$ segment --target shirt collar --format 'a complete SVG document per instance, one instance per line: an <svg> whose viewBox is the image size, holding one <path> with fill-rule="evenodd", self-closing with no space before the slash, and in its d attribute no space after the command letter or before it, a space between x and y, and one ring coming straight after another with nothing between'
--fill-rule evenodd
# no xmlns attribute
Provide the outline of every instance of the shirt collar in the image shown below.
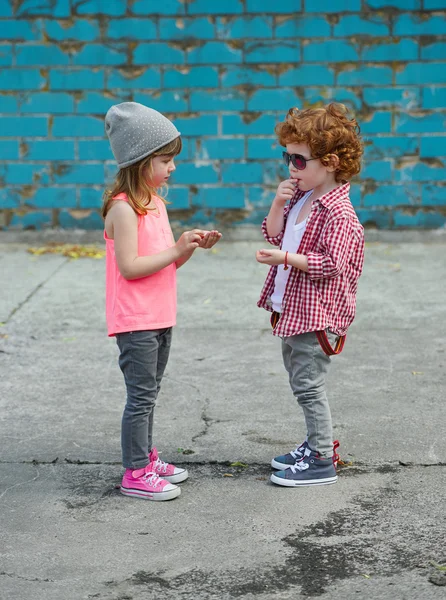
<svg viewBox="0 0 446 600"><path fill-rule="evenodd" d="M332 190L318 199L316 200L319 202L326 208L329 209L335 204L342 200L348 199L349 197L350 183L348 182L341 185Z"/></svg>

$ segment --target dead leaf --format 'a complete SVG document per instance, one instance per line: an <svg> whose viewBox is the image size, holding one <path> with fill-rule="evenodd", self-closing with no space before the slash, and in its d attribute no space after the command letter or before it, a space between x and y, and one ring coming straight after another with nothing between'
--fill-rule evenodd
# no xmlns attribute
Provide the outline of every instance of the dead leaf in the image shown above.
<svg viewBox="0 0 446 600"><path fill-rule="evenodd" d="M226 473L222 475L224 476L222 477L233 477L233 474Z"/></svg>
<svg viewBox="0 0 446 600"><path fill-rule="evenodd" d="M420 375L424 374L424 372L414 371L412 371L412 375Z"/></svg>
<svg viewBox="0 0 446 600"><path fill-rule="evenodd" d="M84 258L102 259L105 255L105 250L99 246L93 245L74 245L66 244L50 243L40 247L32 247L28 248L28 252L36 256L39 256L45 254L59 254L73 259Z"/></svg>

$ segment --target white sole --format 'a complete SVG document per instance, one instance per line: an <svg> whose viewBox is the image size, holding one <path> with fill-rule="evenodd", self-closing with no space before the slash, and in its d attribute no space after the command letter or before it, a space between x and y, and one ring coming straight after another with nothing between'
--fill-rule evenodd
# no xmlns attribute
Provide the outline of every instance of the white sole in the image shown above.
<svg viewBox="0 0 446 600"><path fill-rule="evenodd" d="M333 477L315 480L291 480L278 477L273 473L269 479L274 483L281 486L288 487L299 487L321 485L326 485L333 484L337 482L337 476Z"/></svg>
<svg viewBox="0 0 446 600"><path fill-rule="evenodd" d="M158 474L159 478L164 480L170 482L168 483L177 484L183 482L189 477L188 471L184 470L183 472L174 475L168 476L163 476Z"/></svg>
<svg viewBox="0 0 446 600"><path fill-rule="evenodd" d="M181 494L181 489L179 488L167 491L154 493L136 489L129 488L125 488L121 486L120 493L126 496L148 500L157 501L162 501L169 500L173 499L177 497Z"/></svg>

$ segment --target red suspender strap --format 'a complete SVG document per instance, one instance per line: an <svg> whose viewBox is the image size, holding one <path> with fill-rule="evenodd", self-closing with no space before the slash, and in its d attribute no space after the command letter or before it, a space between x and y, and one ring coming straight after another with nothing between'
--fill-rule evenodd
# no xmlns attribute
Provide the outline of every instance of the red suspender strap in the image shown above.
<svg viewBox="0 0 446 600"><path fill-rule="evenodd" d="M339 336L337 340L334 349L331 345L328 339L326 332L322 330L316 332L317 338L324 353L329 356L336 355L341 353L345 343L346 336Z"/></svg>

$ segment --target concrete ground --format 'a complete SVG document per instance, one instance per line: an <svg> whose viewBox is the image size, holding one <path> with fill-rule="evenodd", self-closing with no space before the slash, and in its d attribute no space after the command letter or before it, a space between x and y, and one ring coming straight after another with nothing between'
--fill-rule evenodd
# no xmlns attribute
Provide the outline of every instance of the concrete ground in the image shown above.
<svg viewBox="0 0 446 600"><path fill-rule="evenodd" d="M334 359L329 388L336 438L340 438L343 465L337 485L297 489L280 488L269 483L271 457L290 450L304 434L303 418L291 394L281 361L280 342L270 334L267 314L255 306L267 269L255 262L254 251L265 243L254 235L249 241L220 243L215 252L199 251L179 272L179 313L172 352L156 412L155 440L163 459L188 467L190 475L178 500L156 503L122 497L115 486L120 483L120 419L125 396L115 341L106 337L104 315L104 260L72 260L59 255L34 256L26 252L27 245L0 233L0 513L1 519L0 598L7 600L98 600L219 599L283 600L292 598L437 600L445 597L445 517L446 424L444 420L446 344L446 241L443 235L409 242L392 239L367 243L365 269L360 282L357 317L342 355Z"/></svg>

